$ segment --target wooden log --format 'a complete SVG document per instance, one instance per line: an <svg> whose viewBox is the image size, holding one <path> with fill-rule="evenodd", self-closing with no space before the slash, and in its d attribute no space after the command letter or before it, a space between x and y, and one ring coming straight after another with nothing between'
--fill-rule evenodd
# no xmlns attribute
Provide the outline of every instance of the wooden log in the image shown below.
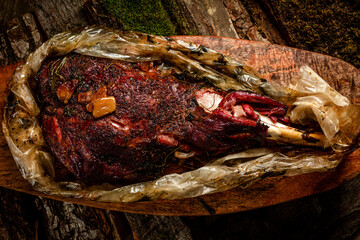
<svg viewBox="0 0 360 240"><path fill-rule="evenodd" d="M0 187L0 239L7 239L11 240L18 239L86 239L131 239L133 234L131 230L130 226L123 213L117 212L113 212L100 209L87 207L74 204L47 199L9 190ZM132 218L136 219L136 215Z"/></svg>
<svg viewBox="0 0 360 240"><path fill-rule="evenodd" d="M8 65L14 63L18 60L15 56L8 39L5 33L1 32L0 35L0 67Z"/></svg>
<svg viewBox="0 0 360 240"><path fill-rule="evenodd" d="M26 32L27 30L27 34L31 43L35 48L41 45L44 41L44 36L41 36L41 32L40 34L41 29L38 28L35 17L34 16L32 13L26 13L21 16L23 23L24 21Z"/></svg>
<svg viewBox="0 0 360 240"><path fill-rule="evenodd" d="M25 13L31 12L29 10L29 0L13 0L11 1L0 1L0 29L3 28L6 23L12 19L17 17Z"/></svg>
<svg viewBox="0 0 360 240"><path fill-rule="evenodd" d="M33 14L27 13L18 18L13 19L8 23L8 27L6 33L13 51L17 60L23 59L24 58L34 51L36 47L40 45L42 41L39 31L37 28Z"/></svg>
<svg viewBox="0 0 360 240"><path fill-rule="evenodd" d="M229 14L220 0L198 0L194 1L190 0L176 0L176 2L184 13L186 18L195 25L197 29L197 33L200 35L217 36L222 36L227 37L238 38L238 35L230 19Z"/></svg>
<svg viewBox="0 0 360 240"><path fill-rule="evenodd" d="M106 211L99 209L82 206L69 203L56 201L43 198L36 198L35 202L38 211L39 223L41 227L39 230L39 234L46 239L120 239L120 235L115 231Z"/></svg>
<svg viewBox="0 0 360 240"><path fill-rule="evenodd" d="M231 0L225 0L224 5L229 13L232 22L239 37L243 39L253 40L256 41L269 42L269 41L258 29L254 21L249 13L246 9L244 5L241 1Z"/></svg>
<svg viewBox="0 0 360 240"><path fill-rule="evenodd" d="M28 239L30 240L37 239L38 222L36 218L36 213L33 196L13 191L6 189L0 187L0 238L5 240L9 239Z"/></svg>
<svg viewBox="0 0 360 240"><path fill-rule="evenodd" d="M0 34L0 66L8 65L19 61L27 56L37 48L43 41L43 39L38 28L33 14L29 13L26 13L21 16L13 19L6 24L6 27L4 32Z"/></svg>
<svg viewBox="0 0 360 240"><path fill-rule="evenodd" d="M47 39L58 33L71 29L75 27L86 26L88 23L83 8L84 0L62 0L61 2L44 0L35 0L30 2L31 7L33 9L46 38Z"/></svg>
<svg viewBox="0 0 360 240"><path fill-rule="evenodd" d="M204 35L221 36L238 38L238 36L231 21L230 20L229 15L221 0L199 0L195 1L183 0L175 0L173 1L160 1L159 5L166 10L169 19L175 27L175 32L172 34L191 34ZM111 9L120 7L122 5L112 4L110 7L110 3L106 4L100 4L99 1L92 0L85 3L85 11L91 20L92 23L110 26L112 25L119 26L119 22L123 21L126 22L126 19L121 19L121 15L114 19L111 17L112 13L117 13L119 9ZM135 15L140 13L137 11L150 11L147 9L142 9L139 7L133 10ZM141 22L138 24L151 25L151 22ZM111 16L107 18L105 14L106 14ZM120 27L123 27L124 25L120 23ZM106 5L105 9L102 5ZM128 30L129 27L125 26Z"/></svg>
<svg viewBox="0 0 360 240"><path fill-rule="evenodd" d="M256 27L260 34L271 43L273 43L290 46L290 42L285 33L285 36L272 17L269 13L260 0L241 0L242 4L248 13L252 22Z"/></svg>
<svg viewBox="0 0 360 240"><path fill-rule="evenodd" d="M84 3L84 12L90 24L99 25L101 25L118 29L122 29L123 28L123 24L117 19L112 15L107 12L97 1L98 0L90 0Z"/></svg>
<svg viewBox="0 0 360 240"><path fill-rule="evenodd" d="M147 215L141 215L137 214L125 213L125 215L133 231L134 239L179 239L184 240L193 239L191 235L190 230L183 222L180 217L157 216Z"/></svg>

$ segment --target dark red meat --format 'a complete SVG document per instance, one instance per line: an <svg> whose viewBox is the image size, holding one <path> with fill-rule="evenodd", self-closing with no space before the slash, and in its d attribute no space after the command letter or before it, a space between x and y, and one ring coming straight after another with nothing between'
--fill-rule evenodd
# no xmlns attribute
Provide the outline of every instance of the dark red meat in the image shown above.
<svg viewBox="0 0 360 240"><path fill-rule="evenodd" d="M160 175L167 157L176 151L192 152L196 155L220 151L236 146L263 142L266 136L266 127L259 123L255 110L269 116L273 119L285 119L286 106L269 98L252 93L238 91L229 93L210 88L202 83L196 83L193 79L179 80L169 71L160 70L153 62L131 63L72 54L65 57L46 60L36 78L39 88L39 98L42 108L41 120L46 140L56 158L76 176L86 182L131 182L148 180ZM94 117L97 107L101 115ZM210 101L214 102L204 107Z"/></svg>

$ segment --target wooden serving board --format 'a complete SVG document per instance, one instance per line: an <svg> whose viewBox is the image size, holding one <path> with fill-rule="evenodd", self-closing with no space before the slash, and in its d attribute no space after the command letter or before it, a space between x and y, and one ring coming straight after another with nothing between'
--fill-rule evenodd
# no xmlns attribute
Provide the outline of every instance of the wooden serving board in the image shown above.
<svg viewBox="0 0 360 240"><path fill-rule="evenodd" d="M11 189L43 197L94 207L118 211L159 215L174 215L193 216L229 213L248 210L276 204L323 192L334 188L339 185L356 177L360 172L360 149L353 152L335 169L327 172L319 173L312 173L291 177L271 177L258 182L245 189L237 188L223 192L194 198L175 200L149 201L143 201L132 203L101 203L88 200L47 195L33 190L30 184L23 179L13 159L1 131L0 136L0 186ZM199 43L221 52L257 69L264 77L270 81L286 85L292 76L297 73L302 65L307 64L341 93L350 98L354 104L360 103L360 72L353 66L341 60L327 56L282 46L236 39L214 37L192 36L177 36L173 38ZM6 84L17 65L11 65L0 69L0 116L2 122Z"/></svg>

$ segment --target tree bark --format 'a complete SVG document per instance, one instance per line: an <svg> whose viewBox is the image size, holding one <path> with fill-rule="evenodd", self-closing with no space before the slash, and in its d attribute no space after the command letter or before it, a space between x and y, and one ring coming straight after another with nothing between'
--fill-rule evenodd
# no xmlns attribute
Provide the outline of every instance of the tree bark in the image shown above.
<svg viewBox="0 0 360 240"><path fill-rule="evenodd" d="M38 235L37 234L37 230L39 225L36 219L34 203L35 197L25 194L6 189L0 188L0 239L36 239Z"/></svg>
<svg viewBox="0 0 360 240"><path fill-rule="evenodd" d="M180 217L157 216L147 215L141 215L137 214L125 213L126 218L129 222L134 235L133 235L135 239L162 239L166 240L175 239L187 240L192 239L189 227L185 225Z"/></svg>

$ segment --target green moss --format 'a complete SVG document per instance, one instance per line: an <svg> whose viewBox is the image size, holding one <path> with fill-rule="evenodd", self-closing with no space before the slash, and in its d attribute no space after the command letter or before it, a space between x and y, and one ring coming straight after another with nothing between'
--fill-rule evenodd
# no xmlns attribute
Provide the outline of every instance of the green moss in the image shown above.
<svg viewBox="0 0 360 240"><path fill-rule="evenodd" d="M100 3L105 9L107 11L117 18L123 25L125 30L130 30L159 35L176 35L176 28L162 4L160 0L101 0Z"/></svg>
<svg viewBox="0 0 360 240"><path fill-rule="evenodd" d="M305 1L295 0L278 0L278 11L284 20L288 30L293 37L293 41L296 47L322 53L340 58L360 68L360 17L359 4L356 5L356 1L340 0L309 0Z"/></svg>
<svg viewBox="0 0 360 240"><path fill-rule="evenodd" d="M174 0L161 0L162 4L167 12L173 24L175 25L176 29L176 34L190 35L194 35L199 34L195 26L190 26L190 25L187 19L185 19L183 13L180 8Z"/></svg>

